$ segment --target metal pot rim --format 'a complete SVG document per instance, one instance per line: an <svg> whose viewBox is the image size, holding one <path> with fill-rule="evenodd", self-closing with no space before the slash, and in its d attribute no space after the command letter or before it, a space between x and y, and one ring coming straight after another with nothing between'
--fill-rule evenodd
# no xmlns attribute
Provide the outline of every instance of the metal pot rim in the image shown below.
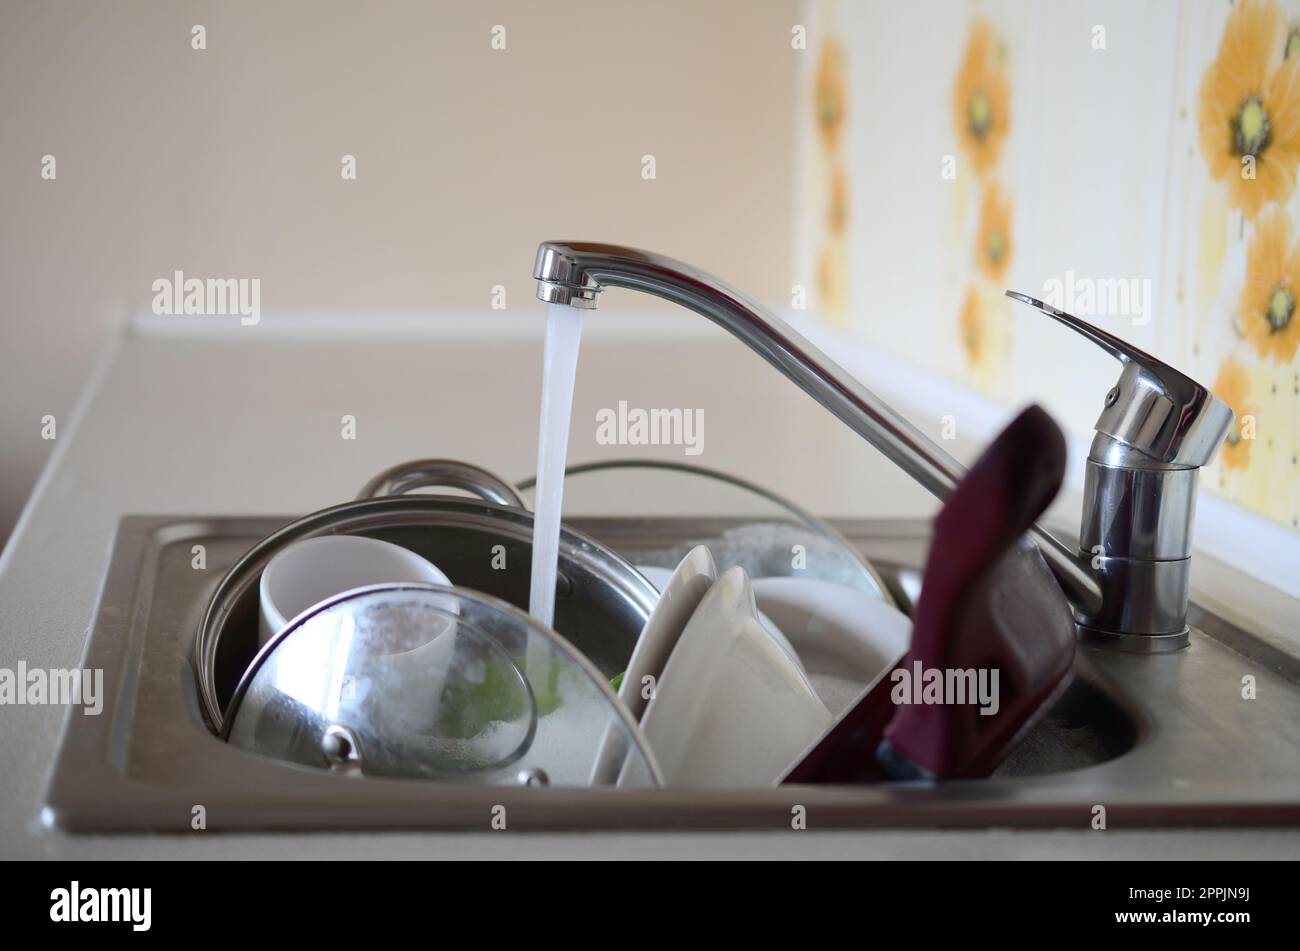
<svg viewBox="0 0 1300 951"><path fill-rule="evenodd" d="M524 509L470 499L430 495L384 497L342 503L309 514L286 525L256 543L230 569L216 587L206 607L195 638L194 651L200 703L208 726L217 734L224 728L225 712L216 694L215 669L220 634L230 607L250 584L255 584L266 561L285 545L304 538L330 534L356 534L367 528L419 523L425 520L466 524L477 523L500 529L508 527L519 540L531 543L533 514ZM588 536L561 525L559 552L561 560L581 560L615 583L650 616L659 593L637 569L619 555Z"/></svg>

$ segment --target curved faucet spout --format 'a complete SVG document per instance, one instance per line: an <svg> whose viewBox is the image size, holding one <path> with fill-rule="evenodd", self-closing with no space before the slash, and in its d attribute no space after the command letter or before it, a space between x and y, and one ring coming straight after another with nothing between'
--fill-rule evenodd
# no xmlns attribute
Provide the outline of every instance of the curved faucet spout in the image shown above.
<svg viewBox="0 0 1300 951"><path fill-rule="evenodd" d="M629 288L670 300L709 319L738 338L938 498L946 499L966 470L959 462L772 312L732 286L694 267L661 255L627 247L599 243L548 241L539 245L534 272L540 300L593 310L604 287ZM1101 588L1078 557L1049 532L1035 524L1031 534L1075 609L1091 615L1101 609Z"/></svg>

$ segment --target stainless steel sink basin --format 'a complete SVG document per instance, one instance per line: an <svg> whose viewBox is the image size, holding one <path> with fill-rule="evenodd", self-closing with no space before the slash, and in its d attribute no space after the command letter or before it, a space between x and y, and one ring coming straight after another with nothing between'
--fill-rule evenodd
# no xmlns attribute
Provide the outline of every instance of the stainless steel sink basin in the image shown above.
<svg viewBox="0 0 1300 951"><path fill-rule="evenodd" d="M1190 646L1168 655L1133 655L1080 646L1074 685L992 779L938 784L896 783L873 786L789 786L772 789L621 791L458 786L341 776L249 756L217 740L201 715L194 679L193 639L206 603L225 571L243 552L289 519L132 516L122 520L84 664L104 670L106 704L100 717L70 716L46 798L46 820L69 832L189 831L195 806L203 806L208 829L488 829L494 805L507 807L511 829L746 828L788 829L796 805L806 809L808 827L1090 827L1104 806L1106 827L1300 823L1300 663L1193 603ZM573 519L573 525L636 563L645 563L734 524L727 520ZM903 601L915 593L929 528L919 521L847 521L834 524L875 563ZM1243 676L1255 677L1255 699L1242 698ZM203 546L205 568L194 568L196 546Z"/></svg>

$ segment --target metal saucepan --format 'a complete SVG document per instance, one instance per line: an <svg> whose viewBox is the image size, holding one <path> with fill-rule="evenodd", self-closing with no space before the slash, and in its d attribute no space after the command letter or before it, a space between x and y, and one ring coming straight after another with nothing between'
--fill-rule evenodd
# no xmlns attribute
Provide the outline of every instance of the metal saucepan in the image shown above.
<svg viewBox="0 0 1300 951"><path fill-rule="evenodd" d="M289 524L259 542L236 563L218 585L201 620L194 648L199 695L208 728L219 735L235 689L258 651L258 582L264 566L284 545L306 538L332 534L357 534L401 545L436 564L456 586L477 590L527 610L530 583L533 518L509 483L478 467L449 460L421 460L393 467L369 482L358 500L318 511ZM567 528L561 528L555 629L587 657L600 673L609 678L623 670L642 629L658 599L658 591L630 564L600 543ZM440 495L403 496L399 493L426 486L458 488L476 494L484 501Z"/></svg>

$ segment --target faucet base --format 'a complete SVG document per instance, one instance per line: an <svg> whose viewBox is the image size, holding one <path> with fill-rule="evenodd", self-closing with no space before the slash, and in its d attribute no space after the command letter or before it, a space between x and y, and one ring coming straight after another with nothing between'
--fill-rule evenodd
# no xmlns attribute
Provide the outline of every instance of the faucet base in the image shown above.
<svg viewBox="0 0 1300 951"><path fill-rule="evenodd" d="M1104 631L1079 624L1077 628L1079 641L1089 645L1127 653L1149 654L1174 652L1187 646L1189 642L1189 629L1185 627L1181 632L1150 635Z"/></svg>
<svg viewBox="0 0 1300 951"><path fill-rule="evenodd" d="M1102 593L1100 610L1090 611L1075 606L1075 619L1082 626L1100 631L1121 632L1142 637L1177 635L1186 631L1190 584L1191 558L1187 557L1176 560L1155 560L1081 553L1080 558L1088 558Z"/></svg>

